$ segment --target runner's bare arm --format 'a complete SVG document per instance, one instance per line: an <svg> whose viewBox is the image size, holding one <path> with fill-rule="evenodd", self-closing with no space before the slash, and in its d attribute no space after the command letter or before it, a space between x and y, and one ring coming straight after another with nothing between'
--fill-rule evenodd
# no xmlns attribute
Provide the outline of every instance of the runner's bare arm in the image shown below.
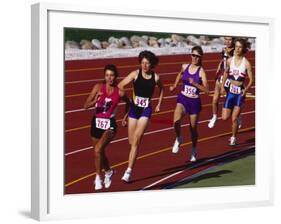
<svg viewBox="0 0 281 224"><path fill-rule="evenodd" d="M127 125L128 111L129 113L130 104L130 100L126 94L125 91L119 89L119 95L124 102L126 103L125 108L125 112L124 116L122 120L122 126L126 126Z"/></svg>
<svg viewBox="0 0 281 224"><path fill-rule="evenodd" d="M118 87L120 90L124 90L124 87L134 80L136 79L138 73L136 72L138 71L131 71L133 72L129 73L129 75L124 78L118 85Z"/></svg>
<svg viewBox="0 0 281 224"><path fill-rule="evenodd" d="M155 80L158 87L160 91L158 103L155 109L156 112L159 112L160 110L161 105L163 98L164 90L164 86L161 81L158 75L156 73L155 75Z"/></svg>
<svg viewBox="0 0 281 224"><path fill-rule="evenodd" d="M253 76L250 62L247 60L246 65L247 74L249 79L249 81L245 89L244 88L244 92L243 95L247 94L246 93L252 85L254 81L254 77Z"/></svg>
<svg viewBox="0 0 281 224"><path fill-rule="evenodd" d="M185 69L187 65L185 64L183 64L179 73L178 74L174 83L171 87L170 85L170 88L169 88L171 92L174 91L180 80Z"/></svg>
<svg viewBox="0 0 281 224"><path fill-rule="evenodd" d="M83 109L87 109L92 106L96 104L97 101L99 96L100 96L100 92L99 94L101 88L101 84L96 84L93 88L85 102L83 107L85 108Z"/></svg>
<svg viewBox="0 0 281 224"><path fill-rule="evenodd" d="M223 87L225 86L225 83L228 77L229 72L230 68L230 62L231 58L229 58L226 63L226 67L223 75L222 86ZM221 88L221 94L222 96L225 92L225 89L224 88Z"/></svg>
<svg viewBox="0 0 281 224"><path fill-rule="evenodd" d="M216 75L218 75L218 73L219 73L221 69L221 65L223 62L223 61L222 59L218 65L216 72Z"/></svg>

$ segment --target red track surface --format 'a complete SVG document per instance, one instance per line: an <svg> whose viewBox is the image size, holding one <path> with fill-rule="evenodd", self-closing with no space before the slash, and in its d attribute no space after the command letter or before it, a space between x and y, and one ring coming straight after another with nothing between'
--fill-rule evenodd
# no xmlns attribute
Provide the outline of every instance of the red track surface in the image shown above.
<svg viewBox="0 0 281 224"><path fill-rule="evenodd" d="M232 147L227 145L231 130L231 121L218 121L215 128L210 130L207 126L208 120L212 115L211 105L212 97L205 94L201 95L203 108L200 116L198 128L199 137L198 148L198 162L190 164L189 160L191 145L188 127L184 126L182 130L185 144L182 145L179 153L175 155L170 152L175 136L172 126L173 113L176 103L176 96L181 87L179 86L173 94L168 91L169 84L174 82L176 74L180 69L181 64L189 61L190 55L162 56L156 70L166 87L165 94L160 113L153 114L151 122L141 143L138 160L133 171L131 184L124 184L120 179L127 166L129 147L127 139L127 128L122 127L119 120L123 117L124 105L120 105L117 113L118 131L114 141L107 147L106 152L115 172L112 185L109 189L97 192L109 192L148 189L158 189L165 188L187 177L217 164L217 160L208 160L212 158L219 158L224 154L226 159L229 152L239 154L247 151L249 147L253 148L255 144L255 97L247 98L243 111L243 127L238 137L238 146ZM119 67L120 79L139 66L136 58L123 58L118 59L71 61L65 62L65 189L66 194L95 192L93 182L95 176L94 157L89 130L93 110L83 110L82 106L95 83L102 82L104 64L113 63ZM204 55L204 66L209 82L210 90L214 89L215 70L221 55L213 53ZM247 56L252 64L254 73L254 52L249 52ZM159 97L156 89L154 98ZM255 95L255 91L253 87L250 92ZM130 86L127 91L130 96L131 91ZM189 123L186 117L183 124ZM156 99L151 103L155 105Z"/></svg>

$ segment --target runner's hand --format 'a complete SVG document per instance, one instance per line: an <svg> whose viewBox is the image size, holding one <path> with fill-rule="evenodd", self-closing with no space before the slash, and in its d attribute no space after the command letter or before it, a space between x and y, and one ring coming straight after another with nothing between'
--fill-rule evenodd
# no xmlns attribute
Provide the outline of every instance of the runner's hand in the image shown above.
<svg viewBox="0 0 281 224"><path fill-rule="evenodd" d="M125 127L127 126L127 117L124 117L122 121L122 126Z"/></svg>
<svg viewBox="0 0 281 224"><path fill-rule="evenodd" d="M172 92L177 88L173 85L169 87L170 92Z"/></svg>
<svg viewBox="0 0 281 224"><path fill-rule="evenodd" d="M155 112L159 112L160 110L160 104L158 104L155 109Z"/></svg>

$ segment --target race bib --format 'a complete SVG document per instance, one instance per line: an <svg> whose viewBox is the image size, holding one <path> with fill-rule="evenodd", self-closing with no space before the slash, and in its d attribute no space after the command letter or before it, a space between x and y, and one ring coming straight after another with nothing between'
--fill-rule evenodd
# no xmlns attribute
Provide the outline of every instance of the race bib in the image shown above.
<svg viewBox="0 0 281 224"><path fill-rule="evenodd" d="M230 80L228 78L225 82L224 87L227 87L227 89L230 85Z"/></svg>
<svg viewBox="0 0 281 224"><path fill-rule="evenodd" d="M196 94L197 88L193 86L185 85L184 88L183 92L182 90L183 95L184 95L191 98L198 98L198 94L197 93Z"/></svg>
<svg viewBox="0 0 281 224"><path fill-rule="evenodd" d="M106 130L110 128L110 119L102 118L96 118L96 128L97 128L101 129Z"/></svg>
<svg viewBox="0 0 281 224"><path fill-rule="evenodd" d="M240 94L241 92L241 87L240 86L236 86L231 84L230 86L230 90L229 91L234 94Z"/></svg>
<svg viewBox="0 0 281 224"><path fill-rule="evenodd" d="M149 103L149 98L142 97L136 96L135 101L135 105L138 105L136 106L144 108L148 107Z"/></svg>

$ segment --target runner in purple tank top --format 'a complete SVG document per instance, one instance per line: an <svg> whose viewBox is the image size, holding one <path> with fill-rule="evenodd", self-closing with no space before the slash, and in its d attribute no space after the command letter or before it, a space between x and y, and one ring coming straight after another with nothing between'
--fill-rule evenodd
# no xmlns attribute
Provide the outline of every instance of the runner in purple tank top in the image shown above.
<svg viewBox="0 0 281 224"><path fill-rule="evenodd" d="M191 137L192 141L192 151L190 159L191 163L196 161L197 152L196 148L198 136L197 129L197 125L199 114L201 110L201 102L199 92L202 91L206 93L209 92L206 74L204 70L201 66L202 62L203 51L200 46L196 46L192 48L192 55L191 53L192 63L190 64L183 64L181 70L177 76L174 85L170 86L170 92L174 91L181 78L183 83L181 91L178 95L176 108L174 114L174 127L176 135L176 139L172 151L173 153L177 153L179 151L179 147L182 142L181 131L181 121L185 114L189 114L190 124Z"/></svg>

